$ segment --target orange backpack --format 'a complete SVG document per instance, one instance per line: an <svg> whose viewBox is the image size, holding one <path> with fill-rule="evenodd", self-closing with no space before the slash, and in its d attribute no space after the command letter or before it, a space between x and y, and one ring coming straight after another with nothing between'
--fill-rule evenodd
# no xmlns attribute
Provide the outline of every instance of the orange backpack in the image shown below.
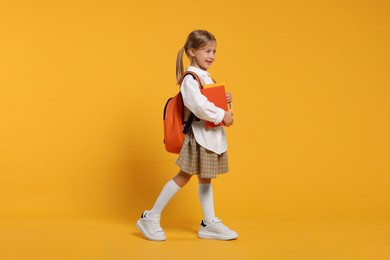
<svg viewBox="0 0 390 260"><path fill-rule="evenodd" d="M168 152L172 153L179 154L183 144L185 136L188 132L192 123L196 116L184 107L182 96L180 91L173 97L169 98L165 105L163 114L164 132L164 140L165 148ZM197 81L200 88L203 88L200 80L196 74L192 72L185 72L180 81L180 85L185 76L190 75Z"/></svg>

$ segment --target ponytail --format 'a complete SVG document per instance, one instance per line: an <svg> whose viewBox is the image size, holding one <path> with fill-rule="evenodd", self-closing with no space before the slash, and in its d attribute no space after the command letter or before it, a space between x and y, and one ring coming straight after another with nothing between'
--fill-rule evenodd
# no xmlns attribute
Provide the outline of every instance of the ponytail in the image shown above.
<svg viewBox="0 0 390 260"><path fill-rule="evenodd" d="M176 65L176 75L177 83L180 84L180 82L181 78L184 73L183 56L185 49L184 47L180 49L177 56Z"/></svg>

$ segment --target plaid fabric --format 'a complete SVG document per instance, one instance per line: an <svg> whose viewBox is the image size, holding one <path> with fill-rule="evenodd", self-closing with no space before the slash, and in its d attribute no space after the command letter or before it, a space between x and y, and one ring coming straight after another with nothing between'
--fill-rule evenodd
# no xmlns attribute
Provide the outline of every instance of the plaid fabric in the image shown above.
<svg viewBox="0 0 390 260"><path fill-rule="evenodd" d="M176 163L182 171L192 175L199 175L203 178L216 178L218 174L228 173L228 161L227 152L220 155L208 150L201 146L197 143L193 134L191 130L186 136L180 153Z"/></svg>

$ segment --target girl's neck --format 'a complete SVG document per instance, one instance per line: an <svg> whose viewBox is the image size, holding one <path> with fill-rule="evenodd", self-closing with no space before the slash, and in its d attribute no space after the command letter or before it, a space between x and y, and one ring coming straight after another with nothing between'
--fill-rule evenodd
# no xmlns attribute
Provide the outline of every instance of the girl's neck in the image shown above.
<svg viewBox="0 0 390 260"><path fill-rule="evenodd" d="M191 66L202 70L207 71L207 69L200 67L193 59L191 62Z"/></svg>

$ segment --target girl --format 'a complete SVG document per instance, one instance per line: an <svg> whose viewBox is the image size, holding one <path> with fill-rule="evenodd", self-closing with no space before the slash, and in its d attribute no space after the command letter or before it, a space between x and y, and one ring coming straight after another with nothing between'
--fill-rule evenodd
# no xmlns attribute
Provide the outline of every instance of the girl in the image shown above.
<svg viewBox="0 0 390 260"><path fill-rule="evenodd" d="M227 128L233 124L233 114L229 111L225 111L207 100L205 96L201 94L197 81L189 74L181 82L180 89L185 107L191 111L199 120L194 121L189 132L186 136L180 153L176 163L180 168L178 174L165 185L151 210L143 212L137 223L137 227L148 240L161 241L167 240L165 234L160 225L161 213L173 196L190 180L193 175L197 175L199 182L199 195L202 207L203 217L198 234L198 238L229 240L237 238L238 234L223 224L215 215L211 179L216 178L217 174L228 173L227 146L224 126L219 126L205 129L205 121L213 122L216 126L222 121ZM215 60L216 46L216 39L210 32L203 30L197 30L190 33L184 46L178 53L176 65L176 76L179 83L184 73L182 58L184 51L192 63L186 70L196 73L201 81L205 84L212 84L213 82L207 70ZM232 96L228 92L226 96L228 104L232 102Z"/></svg>

